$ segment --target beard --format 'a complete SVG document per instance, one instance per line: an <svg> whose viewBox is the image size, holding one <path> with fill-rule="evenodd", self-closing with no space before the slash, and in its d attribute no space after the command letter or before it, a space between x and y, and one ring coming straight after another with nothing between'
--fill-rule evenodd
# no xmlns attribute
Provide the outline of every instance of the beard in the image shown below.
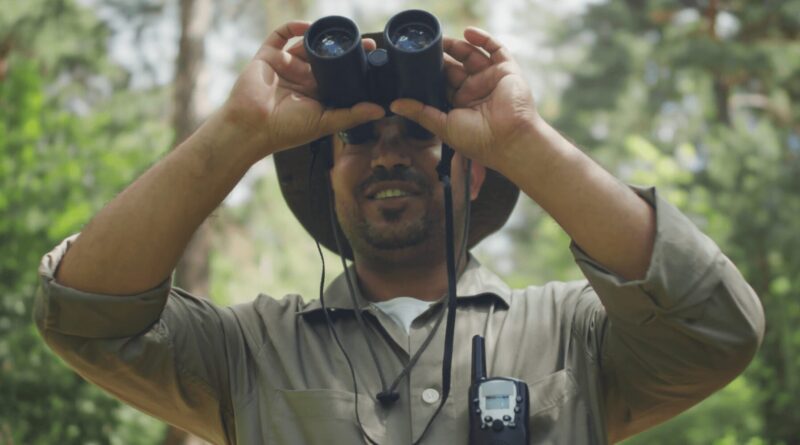
<svg viewBox="0 0 800 445"><path fill-rule="evenodd" d="M351 234L358 237L374 249L383 250L393 250L416 246L428 240L435 224L430 212L426 212L422 217L405 223L400 223L402 211L391 211L387 210L380 213L384 221L397 224L388 229L375 227L361 215L354 227L356 233ZM352 239L352 235L347 237Z"/></svg>
<svg viewBox="0 0 800 445"><path fill-rule="evenodd" d="M390 170L378 167L370 177L356 188L355 195L360 197L369 186L382 181L404 181L413 182L427 201L426 210L411 220L404 214L408 209L384 209L379 212L379 221L372 221L356 206L345 206L337 201L337 212L340 225L354 250L364 252L368 250L391 251L417 246L429 241L436 228L442 225L437 212L431 207L433 203L433 188L424 175L417 171L406 167L397 167Z"/></svg>

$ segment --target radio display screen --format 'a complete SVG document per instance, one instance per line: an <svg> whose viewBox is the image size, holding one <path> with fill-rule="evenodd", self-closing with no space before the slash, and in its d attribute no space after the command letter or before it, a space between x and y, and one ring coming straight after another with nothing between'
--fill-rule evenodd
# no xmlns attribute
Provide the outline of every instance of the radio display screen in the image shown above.
<svg viewBox="0 0 800 445"><path fill-rule="evenodd" d="M486 401L485 403L486 409L509 409L509 396L505 395L494 395L492 396L486 396Z"/></svg>

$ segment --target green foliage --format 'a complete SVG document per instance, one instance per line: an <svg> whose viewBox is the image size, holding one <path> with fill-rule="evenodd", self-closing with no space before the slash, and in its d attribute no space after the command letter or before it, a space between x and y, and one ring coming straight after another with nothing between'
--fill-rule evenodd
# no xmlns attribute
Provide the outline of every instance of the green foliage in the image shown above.
<svg viewBox="0 0 800 445"><path fill-rule="evenodd" d="M55 1L12 2L0 20L0 41L9 51L0 54L3 70L0 80L0 242L0 393L0 443L49 444L106 444L125 427L118 403L81 379L45 348L31 321L32 296L38 283L37 268L41 256L66 236L79 230L113 193L134 178L169 142L170 132L160 124L140 124L157 121L158 105L147 93L108 93L125 84L126 76L106 60L105 45L106 28L88 11L67 0ZM139 443L144 434L129 434L124 443Z"/></svg>
<svg viewBox="0 0 800 445"><path fill-rule="evenodd" d="M680 415L662 427L647 431L625 442L629 444L704 444L721 445L736 444L759 445L766 443L761 437L763 422L760 412L752 405L757 396L756 390L746 378L740 377L723 390L713 395L709 399Z"/></svg>
<svg viewBox="0 0 800 445"><path fill-rule="evenodd" d="M800 1L776 2L692 2L663 0L648 2L625 1L595 4L556 33L560 43L590 42L584 57L573 69L572 83L563 95L556 125L626 181L656 185L672 201L688 213L703 230L718 242L761 296L769 322L762 350L743 378L688 413L628 443L720 443L798 443L800 416L794 407L800 398L800 335L795 327L800 323L800 307L791 291L800 287L800 240L796 235L796 218L800 211L800 82Z"/></svg>

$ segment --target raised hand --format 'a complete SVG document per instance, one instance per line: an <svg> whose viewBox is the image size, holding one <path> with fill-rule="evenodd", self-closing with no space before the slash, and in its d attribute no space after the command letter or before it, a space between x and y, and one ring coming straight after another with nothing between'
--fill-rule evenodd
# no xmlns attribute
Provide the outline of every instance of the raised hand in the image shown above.
<svg viewBox="0 0 800 445"><path fill-rule="evenodd" d="M294 21L285 24L269 35L257 53L241 74L223 108L223 115L243 133L248 142L261 149L260 157L309 142L322 136L350 128L367 121L381 118L384 114L382 107L371 103L360 103L351 108L339 109L326 109L317 99L316 91L317 85L310 68L302 40L286 50L287 43L291 38L302 35L310 25L306 22ZM366 50L375 48L375 41L363 40Z"/></svg>
<svg viewBox="0 0 800 445"><path fill-rule="evenodd" d="M444 38L445 72L448 84L453 89L450 93L453 108L449 114L411 99L399 99L392 104L391 111L418 122L461 153L487 166L498 169L511 150L525 139L529 130L537 124L539 118L530 89L521 74L521 70L505 48L485 31L470 27L464 31L465 40Z"/></svg>

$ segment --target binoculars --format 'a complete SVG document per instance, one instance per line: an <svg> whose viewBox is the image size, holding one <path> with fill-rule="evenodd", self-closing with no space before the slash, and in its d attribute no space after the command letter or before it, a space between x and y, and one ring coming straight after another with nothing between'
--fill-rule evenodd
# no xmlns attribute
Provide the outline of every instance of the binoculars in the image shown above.
<svg viewBox="0 0 800 445"><path fill-rule="evenodd" d="M384 107L388 116L390 103L397 98L411 98L442 110L446 107L444 84L442 35L439 23L435 16L425 11L417 10L407 10L391 17L378 41L378 48L368 53L363 48L359 29L352 20L341 16L328 16L315 21L304 35L304 44L311 68L318 85L318 94L323 105L334 108L350 107L362 101L374 102ZM347 143L360 144L375 140L373 123L366 123L340 133L340 137ZM404 119L407 134L417 139L426 139L432 136L429 132L414 122Z"/></svg>

